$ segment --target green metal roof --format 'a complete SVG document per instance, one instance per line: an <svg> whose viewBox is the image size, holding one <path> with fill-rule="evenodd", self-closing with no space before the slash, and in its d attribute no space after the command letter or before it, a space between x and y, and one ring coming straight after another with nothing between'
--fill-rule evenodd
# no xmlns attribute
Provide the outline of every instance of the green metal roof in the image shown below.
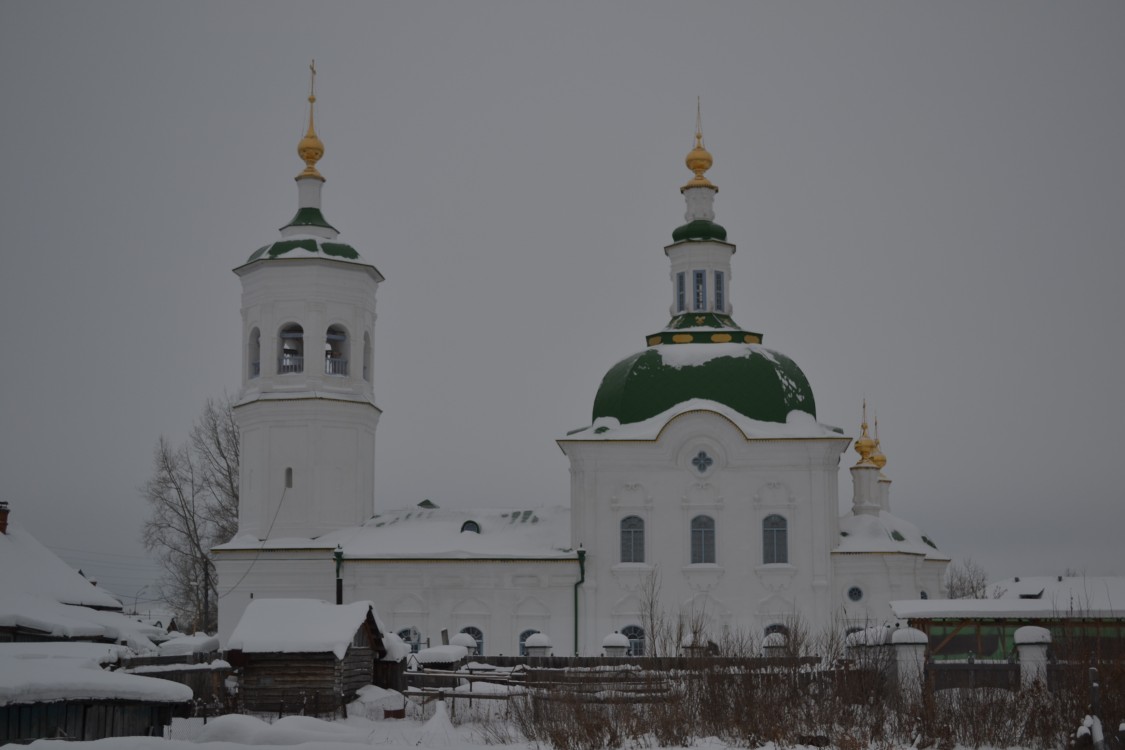
<svg viewBox="0 0 1125 750"><path fill-rule="evenodd" d="M687 240L715 240L726 241L727 233L725 228L714 222L702 219L698 219L674 229L672 236L675 242Z"/></svg>
<svg viewBox="0 0 1125 750"><path fill-rule="evenodd" d="M733 344L735 354L714 357L698 364L666 364L662 351L672 355L681 344L660 344L628 357L611 368L604 377L594 402L593 419L612 417L624 424L644 421L690 399L704 399L721 403L752 419L768 422L785 423L790 411L797 410L816 416L814 395L805 376L793 359L755 344ZM716 344L697 344L708 347Z"/></svg>
<svg viewBox="0 0 1125 750"><path fill-rule="evenodd" d="M260 248L249 257L248 262L264 258L277 258L298 249L311 253L322 254L327 257L333 257L351 260L361 259L358 253L352 246L343 243L321 240L309 237L296 239L280 240Z"/></svg>
<svg viewBox="0 0 1125 750"><path fill-rule="evenodd" d="M311 207L301 207L287 225L281 228L291 227L314 226L327 228L336 231L334 227L327 222L319 208Z"/></svg>

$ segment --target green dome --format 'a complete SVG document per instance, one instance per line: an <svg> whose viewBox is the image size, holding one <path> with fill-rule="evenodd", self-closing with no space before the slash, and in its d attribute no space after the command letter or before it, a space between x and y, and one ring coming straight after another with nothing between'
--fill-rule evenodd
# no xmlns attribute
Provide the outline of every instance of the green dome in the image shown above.
<svg viewBox="0 0 1125 750"><path fill-rule="evenodd" d="M672 236L675 242L687 240L714 240L725 241L727 237L726 229L720 225L704 219L698 219L674 229Z"/></svg>
<svg viewBox="0 0 1125 750"><path fill-rule="evenodd" d="M297 257L302 254L293 251L302 251L309 254L319 254L329 257L350 260L361 260L358 252L351 246L347 244L310 237L304 237L293 239L283 239L264 246L255 251L249 258L248 263L263 258L267 259L281 257L293 252L290 257Z"/></svg>
<svg viewBox="0 0 1125 750"><path fill-rule="evenodd" d="M653 346L616 364L604 377L594 402L593 419L613 417L623 424L642 422L690 399L704 399L721 403L747 417L758 421L785 423L790 411L799 410L816 417L814 396L805 375L791 358L758 345L733 343L719 344L692 343Z"/></svg>

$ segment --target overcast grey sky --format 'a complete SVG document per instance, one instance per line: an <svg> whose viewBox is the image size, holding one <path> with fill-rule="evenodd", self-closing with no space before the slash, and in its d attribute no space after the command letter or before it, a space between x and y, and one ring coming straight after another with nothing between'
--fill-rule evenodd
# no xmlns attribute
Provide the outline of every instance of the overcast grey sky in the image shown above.
<svg viewBox="0 0 1125 750"><path fill-rule="evenodd" d="M379 291L375 358L378 505L532 506L569 501L568 465L553 440L587 423L600 377L666 322L670 295L663 247L682 218L681 186L700 95L719 220L739 249L733 261L734 318L801 364L815 391L820 419L856 435L863 396L878 410L895 512L916 523L954 557L973 557L995 576L1086 570L1092 574L1125 574L1122 371L1125 210L1125 5L1119 2L339 3L5 2L0 6L0 130L5 149L0 209L5 228L0 308L8 340L0 360L0 496L31 532L129 597L152 576L138 539L143 507L138 494L160 433L181 442L206 398L239 388L240 286L231 271L294 213L309 59L317 58L325 216L388 278ZM851 500L850 476L841 470L841 506Z"/></svg>

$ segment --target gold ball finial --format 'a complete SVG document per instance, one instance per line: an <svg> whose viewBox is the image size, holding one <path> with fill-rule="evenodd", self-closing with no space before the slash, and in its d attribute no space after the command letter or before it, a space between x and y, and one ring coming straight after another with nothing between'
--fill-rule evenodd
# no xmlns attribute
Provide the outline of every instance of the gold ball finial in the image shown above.
<svg viewBox="0 0 1125 750"><path fill-rule="evenodd" d="M695 136L695 145L685 158L685 166L694 173L694 177L681 188L681 192L690 188L699 187L713 188L717 193L718 188L703 174L713 166L713 157L704 145L701 123L701 99L697 97L697 122Z"/></svg>
<svg viewBox="0 0 1125 750"><path fill-rule="evenodd" d="M316 164L323 156L325 150L324 145L315 131L314 112L316 99L315 94L315 59L310 64L310 92L308 97L309 107L309 120L307 132L299 142L297 150L300 157L306 164L305 168L296 178L313 177L324 181L323 177L316 168Z"/></svg>
<svg viewBox="0 0 1125 750"><path fill-rule="evenodd" d="M877 448L877 443L868 434L868 425L866 419L866 402L864 399L863 406L863 419L861 425L861 436L855 441L854 450L860 455L860 459L855 466L869 466L878 468L872 457Z"/></svg>

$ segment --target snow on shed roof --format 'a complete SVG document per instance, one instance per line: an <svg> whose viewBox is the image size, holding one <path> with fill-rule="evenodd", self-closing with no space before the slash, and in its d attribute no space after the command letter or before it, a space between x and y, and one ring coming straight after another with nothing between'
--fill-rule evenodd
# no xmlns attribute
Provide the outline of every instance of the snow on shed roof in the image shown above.
<svg viewBox="0 0 1125 750"><path fill-rule="evenodd" d="M341 605L310 599L254 599L249 604L228 641L227 650L240 650L245 653L333 653L338 660L343 658L357 631L363 624L374 606L369 600Z"/></svg>
<svg viewBox="0 0 1125 750"><path fill-rule="evenodd" d="M6 534L0 534L0 597L14 591L20 591L39 597L48 598L59 603L120 610L122 606L119 601L103 589L96 587L42 544L18 524L10 521Z"/></svg>
<svg viewBox="0 0 1125 750"><path fill-rule="evenodd" d="M1046 576L1013 578L991 584L988 588L991 599L918 600L891 601L891 606L896 615L901 618L933 619L942 618L1037 618L1042 619L1065 618L1102 618L1125 619L1125 577L1088 577Z"/></svg>
<svg viewBox="0 0 1125 750"><path fill-rule="evenodd" d="M557 506L531 509L496 509L462 510L417 507L381 512L361 527L353 527L329 533L313 541L306 539L278 539L262 542L251 537L238 537L216 550L307 548L311 546L331 550L339 544L347 558L390 559L575 559L575 553L570 550L570 528L569 507Z"/></svg>
<svg viewBox="0 0 1125 750"><path fill-rule="evenodd" d="M45 647L37 651L27 648L9 649L8 645L25 646L25 644L0 644L0 705L86 699L109 699L157 702L184 702L192 700L193 692L188 686L164 680L106 671L99 666L99 658L80 651L69 654L61 651L56 647L73 644L26 644Z"/></svg>
<svg viewBox="0 0 1125 750"><path fill-rule="evenodd" d="M58 603L48 598L34 596L20 591L0 592L0 627L33 629L57 638L94 639L105 639L125 643L136 652L148 652L156 649L153 639L159 639L164 630L135 621L120 613Z"/></svg>

